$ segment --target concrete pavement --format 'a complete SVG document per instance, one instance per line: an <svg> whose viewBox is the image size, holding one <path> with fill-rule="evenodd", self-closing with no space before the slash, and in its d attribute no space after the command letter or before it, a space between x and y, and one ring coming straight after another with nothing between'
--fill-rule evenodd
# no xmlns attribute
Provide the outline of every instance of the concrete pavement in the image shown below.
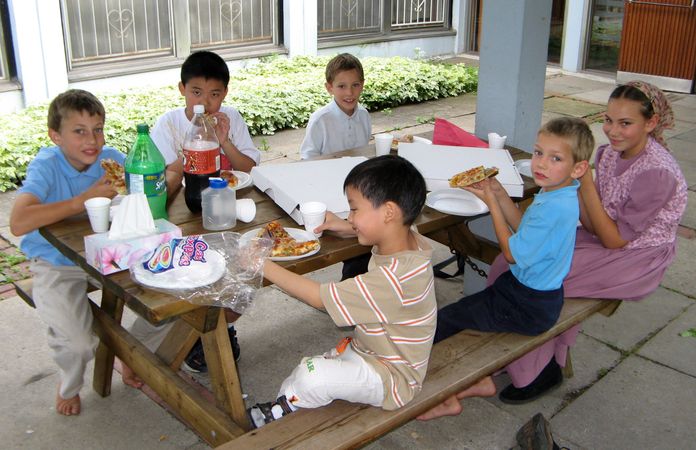
<svg viewBox="0 0 696 450"><path fill-rule="evenodd" d="M696 95L670 94L677 120L675 129L667 133L669 145L681 165L690 187L689 202L680 233L677 257L658 290L642 302L624 303L612 317L595 316L586 321L573 352L574 377L565 381L559 389L534 402L519 406L504 405L497 399L468 399L461 415L428 422L411 422L367 447L373 449L429 448L436 449L506 449L512 447L517 429L539 411L550 421L556 442L572 449L670 449L693 448L696 417L693 413L696 388L696 338L679 337L679 333L696 326L696 278L694 273L696 214ZM44 327L36 313L15 297L0 301L0 347L4 360L0 367L0 447L45 449L144 448L204 449L208 447L193 432L141 392L123 386L116 374L111 397L101 398L91 390L91 367L86 374L86 387L82 390L83 412L79 417L60 417L53 409L58 376L45 342ZM294 300L272 287L263 289L252 309L236 323L243 356L238 366L249 404L274 398L281 381L304 355L322 353L346 333L335 327L327 316ZM570 76L550 69L547 76L543 121L561 114L593 118L603 111L614 81L595 77ZM443 117L471 132L474 128L476 100L474 94L395 108L389 113L372 113L373 133L399 128L396 132L415 133L432 130L431 117ZM298 148L305 131L300 128L261 138L270 149L263 154L264 164L299 159ZM452 280L436 280L439 306L458 299L464 288L460 278ZM0 195L0 237L15 243L6 226L13 193ZM320 281L338 277L337 265L311 274ZM598 143L606 142L599 121L591 125ZM435 261L444 260L449 254L446 248L438 246ZM507 375L495 377L499 388L508 384ZM204 386L208 381L206 375L195 377ZM128 314L123 322L134 319Z"/></svg>

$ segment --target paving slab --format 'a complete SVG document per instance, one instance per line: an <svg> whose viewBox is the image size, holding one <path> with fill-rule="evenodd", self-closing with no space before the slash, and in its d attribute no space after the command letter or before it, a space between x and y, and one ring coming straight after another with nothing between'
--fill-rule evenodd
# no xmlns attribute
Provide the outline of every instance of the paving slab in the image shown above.
<svg viewBox="0 0 696 450"><path fill-rule="evenodd" d="M7 212L0 215L0 227L9 227L9 219L11 210L15 200L18 194L16 190L4 192L0 197L0 211Z"/></svg>
<svg viewBox="0 0 696 450"><path fill-rule="evenodd" d="M666 288L680 293L688 297L696 298L696 279L694 276L694 261L696 261L696 240L688 239L678 236L677 239L677 252L674 261L667 270L661 285Z"/></svg>
<svg viewBox="0 0 696 450"><path fill-rule="evenodd" d="M696 128L691 128L690 130L676 135L674 137L675 139L682 140L688 142L696 142Z"/></svg>
<svg viewBox="0 0 696 450"><path fill-rule="evenodd" d="M615 86L613 85L607 85L607 87L604 87L593 90L585 91L575 94L568 95L569 97L574 99L581 100L586 102L593 103L600 105L606 105L610 95L613 90Z"/></svg>
<svg viewBox="0 0 696 450"><path fill-rule="evenodd" d="M577 79L573 77L559 76L547 77L545 84L545 92L552 94L565 95L578 94L585 91L604 90L612 90L615 84L613 80L608 79L605 81L596 80L587 78Z"/></svg>
<svg viewBox="0 0 696 450"><path fill-rule="evenodd" d="M687 206L683 216L680 223L682 225L692 229L696 229L696 193L692 190L687 191L688 199Z"/></svg>
<svg viewBox="0 0 696 450"><path fill-rule="evenodd" d="M691 300L679 294L663 288L659 287L654 293L640 301L624 301L613 315L608 317L598 314L594 315L583 323L583 333L623 351L632 351L636 345L662 328L679 315L691 304Z"/></svg>
<svg viewBox="0 0 696 450"><path fill-rule="evenodd" d="M691 304L684 313L680 315L642 347L638 353L639 355L689 375L696 377L696 337L686 337L679 335L683 332L696 327L696 301L692 300Z"/></svg>
<svg viewBox="0 0 696 450"><path fill-rule="evenodd" d="M534 401L520 405L511 405L503 403L496 396L486 400L507 413L522 419L531 417L538 412L543 413L547 418L551 417L564 407L568 400L573 398L580 392L596 381L604 372L617 364L621 358L621 354L605 344L593 338L580 334L575 345L571 351L574 376L564 380L560 387ZM499 392L511 383L507 374L502 374L493 378Z"/></svg>
<svg viewBox="0 0 696 450"><path fill-rule="evenodd" d="M111 396L104 398L97 395L91 388L93 364L89 365L86 371L86 383L81 393L83 413L74 417L61 416L55 412L55 397L59 379L57 369L50 356L45 336L45 327L34 309L29 308L18 296L0 302L0 316L12 319L0 327L0 342L5 363L0 368L0 404L3 412L0 416L0 429L2 433L2 448L54 449L59 448L105 448L122 449L145 448L182 449L200 449L207 448L198 437L172 416L138 391L124 386L115 373Z"/></svg>
<svg viewBox="0 0 696 450"><path fill-rule="evenodd" d="M693 96L689 96L684 98L677 101L671 103L673 111L675 118L681 121L687 122L691 124L696 124L696 102L692 100Z"/></svg>
<svg viewBox="0 0 696 450"><path fill-rule="evenodd" d="M693 395L686 394L696 392L696 378L633 355L623 361L618 367L599 381L557 415L551 419L552 429L582 446L593 449L629 449L634 450L685 449L694 447L694 436L693 431L696 427L696 417L693 413Z"/></svg>
<svg viewBox="0 0 696 450"><path fill-rule="evenodd" d="M586 117L598 114L606 109L605 105L601 105L564 97L551 97L544 100L544 105L543 110L546 112L554 112L575 117Z"/></svg>
<svg viewBox="0 0 696 450"><path fill-rule="evenodd" d="M426 422L412 421L386 435L379 440L365 448L370 450L387 449L421 449L476 450L480 449L501 450L508 450L514 445L516 432L529 418L521 419L503 412L487 402L480 399L468 399L463 404L464 410L461 415L454 417L448 417Z"/></svg>

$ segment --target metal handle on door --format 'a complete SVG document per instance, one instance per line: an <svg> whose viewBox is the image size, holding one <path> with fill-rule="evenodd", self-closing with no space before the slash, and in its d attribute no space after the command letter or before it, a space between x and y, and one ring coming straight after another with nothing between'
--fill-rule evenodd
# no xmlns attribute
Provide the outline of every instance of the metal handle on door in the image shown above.
<svg viewBox="0 0 696 450"><path fill-rule="evenodd" d="M691 1L690 5L685 5L668 3L664 3L644 1L628 0L629 3L636 4L652 5L670 7L686 8L693 9L695 5L696 0L691 0Z"/></svg>

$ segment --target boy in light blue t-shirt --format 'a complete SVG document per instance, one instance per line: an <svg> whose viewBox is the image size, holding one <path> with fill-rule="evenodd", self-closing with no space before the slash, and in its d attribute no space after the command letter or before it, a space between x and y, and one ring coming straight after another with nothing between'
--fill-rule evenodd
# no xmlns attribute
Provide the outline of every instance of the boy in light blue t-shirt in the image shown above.
<svg viewBox="0 0 696 450"><path fill-rule="evenodd" d="M105 111L101 102L90 92L73 89L58 95L50 104L48 114L48 133L55 146L40 149L35 159L28 165L26 177L15 201L10 218L10 231L17 236L25 235L19 247L32 261L30 268L33 274L33 297L39 316L49 326L47 335L53 358L59 367L60 384L56 400L56 412L65 415L79 415L81 407L79 393L83 383L85 366L93 357L98 342L92 332L92 314L86 294L87 276L85 272L64 256L39 234L38 229L85 211L84 202L93 197L113 197L118 193L105 179L100 161L108 158L123 164L126 156L114 148L105 147L104 130ZM139 379L123 377L125 383L137 388L143 384Z"/></svg>

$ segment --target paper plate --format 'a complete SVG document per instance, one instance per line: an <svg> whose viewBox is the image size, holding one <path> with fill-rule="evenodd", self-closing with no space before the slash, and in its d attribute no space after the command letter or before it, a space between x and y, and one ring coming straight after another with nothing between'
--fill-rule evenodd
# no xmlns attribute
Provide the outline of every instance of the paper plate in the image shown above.
<svg viewBox="0 0 696 450"><path fill-rule="evenodd" d="M146 286L154 288L188 290L212 284L219 280L226 273L226 261L222 254L214 250L210 249L206 252L206 263L195 261L189 266L180 267L156 274L149 271L140 264L136 265L133 271L136 281Z"/></svg>
<svg viewBox="0 0 696 450"><path fill-rule="evenodd" d="M486 204L473 194L462 189L454 188L449 188L430 192L426 198L426 205L443 213L461 216L472 216L482 214L488 212L488 208Z"/></svg>
<svg viewBox="0 0 696 450"><path fill-rule="evenodd" d="M416 142L421 143L428 144L432 144L432 141L426 138L425 138L418 136L413 136L413 142L416 143Z"/></svg>
<svg viewBox="0 0 696 450"><path fill-rule="evenodd" d="M233 187L233 189L238 190L249 186L253 184L253 180L249 174L245 172L233 170L234 175L238 178L238 182L237 186Z"/></svg>
<svg viewBox="0 0 696 450"><path fill-rule="evenodd" d="M295 239L300 242L315 240L317 239L314 234L303 229L293 228L285 228L286 231ZM273 261L290 261L299 259L313 255L319 252L321 246L319 245L316 249L305 254L296 256L270 257L269 259ZM257 237L262 228L257 228L244 233L240 238L240 245L244 246L249 243L252 239Z"/></svg>
<svg viewBox="0 0 696 450"><path fill-rule="evenodd" d="M532 178L531 165L531 160L529 159L522 159L514 162L514 164L520 174Z"/></svg>

